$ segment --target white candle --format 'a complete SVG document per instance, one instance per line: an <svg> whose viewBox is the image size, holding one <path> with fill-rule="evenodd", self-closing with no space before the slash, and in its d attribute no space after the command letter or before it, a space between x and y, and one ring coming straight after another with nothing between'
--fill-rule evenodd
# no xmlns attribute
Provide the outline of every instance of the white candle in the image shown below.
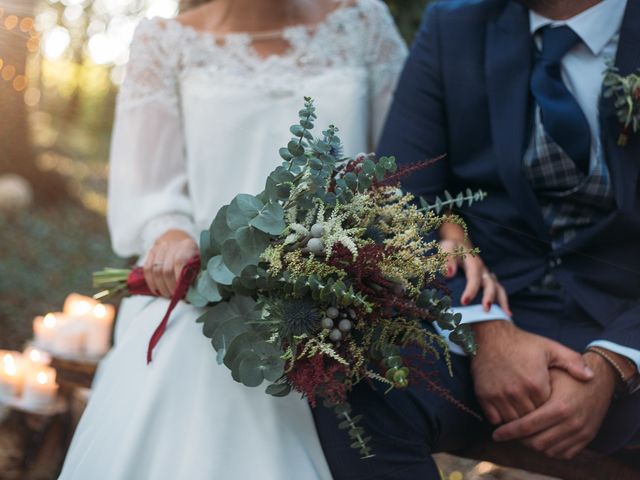
<svg viewBox="0 0 640 480"><path fill-rule="evenodd" d="M91 315L92 309L100 303L93 298L74 293L68 295L64 303L63 312L66 315L77 318L85 318Z"/></svg>
<svg viewBox="0 0 640 480"><path fill-rule="evenodd" d="M54 369L50 367L39 365L33 365L26 375L21 402L21 405L27 408L36 409L40 409L51 405L56 401L57 392L59 387L56 383L56 373Z"/></svg>
<svg viewBox="0 0 640 480"><path fill-rule="evenodd" d="M51 348L54 339L59 328L67 322L66 317L61 313L49 313L43 317L39 316L34 319L33 326L34 335L36 343L42 348L46 349Z"/></svg>
<svg viewBox="0 0 640 480"><path fill-rule="evenodd" d="M24 364L22 359L22 355L18 352L0 351L0 398L10 399L19 396L24 378Z"/></svg>
<svg viewBox="0 0 640 480"><path fill-rule="evenodd" d="M60 355L71 355L76 356L84 354L85 347L85 342L88 329L88 324L84 320L76 319L71 319L66 322L57 328L54 335L51 339L50 346L52 353Z"/></svg>
<svg viewBox="0 0 640 480"><path fill-rule="evenodd" d="M51 355L45 351L32 346L28 346L23 352L23 356L25 360L31 363L41 365L49 365L51 362Z"/></svg>
<svg viewBox="0 0 640 480"><path fill-rule="evenodd" d="M109 350L111 346L111 337L113 324L115 316L115 308L110 305L97 304L93 307L90 325L87 331L86 354L93 356L101 356L106 354Z"/></svg>

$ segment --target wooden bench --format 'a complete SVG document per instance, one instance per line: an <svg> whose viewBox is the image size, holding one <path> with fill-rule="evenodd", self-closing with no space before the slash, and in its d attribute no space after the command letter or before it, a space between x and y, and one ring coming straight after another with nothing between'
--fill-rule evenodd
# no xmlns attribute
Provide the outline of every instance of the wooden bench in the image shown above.
<svg viewBox="0 0 640 480"><path fill-rule="evenodd" d="M83 362L72 360L62 359L57 357L53 357L51 365L57 372L57 381L63 389L79 387L90 388L97 369L97 363L93 362Z"/></svg>
<svg viewBox="0 0 640 480"><path fill-rule="evenodd" d="M542 454L529 449L516 442L498 444L490 441L464 450L450 453L455 455L480 461L488 461L505 467L521 469L534 473L560 478L564 480L640 480L640 448L630 449L625 450L612 456L605 456L589 451L585 451L572 460L560 460L548 458Z"/></svg>

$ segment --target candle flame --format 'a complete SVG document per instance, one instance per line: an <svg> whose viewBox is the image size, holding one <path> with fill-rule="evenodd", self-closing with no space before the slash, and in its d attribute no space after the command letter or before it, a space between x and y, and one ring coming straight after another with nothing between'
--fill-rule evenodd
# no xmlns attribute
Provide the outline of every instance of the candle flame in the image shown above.
<svg viewBox="0 0 640 480"><path fill-rule="evenodd" d="M54 314L50 313L44 317L43 322L44 327L49 328L53 328L57 325L57 320Z"/></svg>
<svg viewBox="0 0 640 480"><path fill-rule="evenodd" d="M78 315L79 316L87 314L91 309L91 307L90 303L85 300L79 300L73 304L71 308L73 312L74 315Z"/></svg>
<svg viewBox="0 0 640 480"><path fill-rule="evenodd" d="M36 380L39 384L44 385L48 383L48 377L46 373L44 372L39 372L36 376Z"/></svg>
<svg viewBox="0 0 640 480"><path fill-rule="evenodd" d="M41 352L40 351L36 349L32 349L31 351L30 349L29 356L30 360L36 363L40 362L42 358Z"/></svg>
<svg viewBox="0 0 640 480"><path fill-rule="evenodd" d="M3 357L4 370L7 374L11 376L15 376L17 373L17 368L14 356L10 353L6 353Z"/></svg>
<svg viewBox="0 0 640 480"><path fill-rule="evenodd" d="M93 309L93 311L94 315L98 318L102 318L106 317L107 314L107 310L105 306L101 304L97 304Z"/></svg>

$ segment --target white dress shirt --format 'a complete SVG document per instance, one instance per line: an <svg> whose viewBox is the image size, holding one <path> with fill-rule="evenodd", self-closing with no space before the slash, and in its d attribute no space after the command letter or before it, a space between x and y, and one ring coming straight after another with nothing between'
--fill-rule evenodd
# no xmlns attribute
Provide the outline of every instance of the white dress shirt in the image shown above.
<svg viewBox="0 0 640 480"><path fill-rule="evenodd" d="M591 162L593 166L601 151L598 105L606 63L614 58L618 47L619 34L625 11L627 0L604 0L570 19L559 21L550 19L530 10L530 31L540 49L541 45L539 30L546 25L557 26L566 25L579 35L582 41L565 55L561 62L563 80L584 112L591 131ZM485 312L480 304L471 306L454 308L454 312L463 314L463 323L474 323L492 320L510 320L509 316L497 305L493 305L489 312ZM640 368L640 351L604 340L596 340L589 346L598 346L629 358ZM462 348L450 343L451 352L463 354ZM447 332L440 331L443 336L448 337Z"/></svg>

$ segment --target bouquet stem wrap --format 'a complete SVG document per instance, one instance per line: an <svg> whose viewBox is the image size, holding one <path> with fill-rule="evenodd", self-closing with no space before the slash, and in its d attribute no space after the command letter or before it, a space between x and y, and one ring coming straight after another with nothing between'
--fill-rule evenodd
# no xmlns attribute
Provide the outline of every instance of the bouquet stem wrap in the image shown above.
<svg viewBox="0 0 640 480"><path fill-rule="evenodd" d="M160 340L166 329L171 314L180 300L184 299L190 287L195 281L200 270L200 256L193 256L183 268L175 291L171 299L167 310L162 320L154 332L149 343L147 353L147 364L151 363L153 350ZM135 287L149 291L145 281L142 287L138 278L133 278L134 282L128 283L130 288Z"/></svg>
<svg viewBox="0 0 640 480"><path fill-rule="evenodd" d="M174 293L170 299L170 303L163 318L150 339L147 352L147 364L151 363L153 351L159 342L165 331L170 317L178 302L184 299L190 287L195 281L200 270L201 261L199 256L193 256L183 268ZM126 281L127 295L133 295L157 296L149 287L145 279L143 267L136 267L129 274Z"/></svg>
<svg viewBox="0 0 640 480"><path fill-rule="evenodd" d="M147 353L147 364L151 363L152 359L152 354L154 349L160 340L166 329L171 314L180 300L184 299L190 287L195 281L200 270L200 256L193 256L183 268L175 291L171 299L167 310L162 320L154 332L149 343ZM128 283L131 289L132 286L144 289L149 290L145 282L141 288L139 279L133 278L136 282Z"/></svg>

